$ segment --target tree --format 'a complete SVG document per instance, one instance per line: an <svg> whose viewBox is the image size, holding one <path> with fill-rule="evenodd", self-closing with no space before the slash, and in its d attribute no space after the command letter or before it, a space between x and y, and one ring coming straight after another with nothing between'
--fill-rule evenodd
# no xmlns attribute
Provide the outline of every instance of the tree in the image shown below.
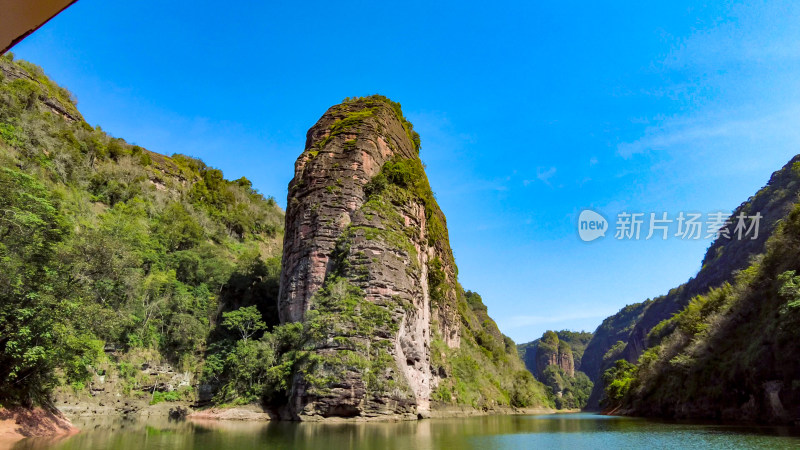
<svg viewBox="0 0 800 450"><path fill-rule="evenodd" d="M234 311L223 313L223 321L221 325L231 331L238 331L245 342L256 333L266 329L266 325L261 316L256 306L244 307Z"/></svg>
<svg viewBox="0 0 800 450"><path fill-rule="evenodd" d="M603 381L605 385L605 397L604 401L607 406L614 407L621 405L630 389L632 381L635 378L637 367L625 360L616 360L615 365L605 371L603 375Z"/></svg>
<svg viewBox="0 0 800 450"><path fill-rule="evenodd" d="M49 391L55 382L54 369L61 366L69 378L78 379L87 376L85 367L98 353L98 349L102 348L92 336L77 329L71 319L76 316L77 304L58 292L59 278L53 266L56 245L60 244L68 230L66 222L59 212L57 204L47 191L46 187L31 177L15 170L2 168L0 172L0 300L0 395L0 399L22 404L47 403Z"/></svg>

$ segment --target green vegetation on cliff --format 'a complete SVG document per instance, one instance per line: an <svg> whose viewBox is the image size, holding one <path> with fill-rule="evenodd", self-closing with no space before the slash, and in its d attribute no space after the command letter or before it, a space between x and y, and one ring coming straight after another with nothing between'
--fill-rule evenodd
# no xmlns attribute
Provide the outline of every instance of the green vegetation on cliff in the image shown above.
<svg viewBox="0 0 800 450"><path fill-rule="evenodd" d="M648 337L649 347L634 366L622 361L606 373L608 406L624 408L640 414L756 420L789 420L800 413L800 349L797 345L800 318L800 278L795 275L800 269L800 206L796 206L767 242L766 251L734 277L734 281L695 297L677 314L654 327Z"/></svg>
<svg viewBox="0 0 800 450"><path fill-rule="evenodd" d="M558 409L578 409L586 406L593 384L587 375L581 371L581 359L587 344L592 338L592 333L586 332L576 332L565 330L555 332L547 330L540 339L524 344L517 345L517 349L527 368L536 378L547 386L553 402Z"/></svg>
<svg viewBox="0 0 800 450"><path fill-rule="evenodd" d="M708 249L699 275L660 298L627 308L604 322L584 356L585 365L592 345L606 350L602 360L606 407L639 414L673 417L694 417L775 421L785 421L800 414L800 386L797 343L797 289L798 251L800 247L800 213L797 203L800 186L800 156L796 156L772 176L768 184L734 211L733 215L761 213L763 217L758 239L740 240L720 238ZM600 342L601 330L606 342ZM600 399L595 391L592 399Z"/></svg>
<svg viewBox="0 0 800 450"><path fill-rule="evenodd" d="M53 387L69 384L81 391L100 366L117 372L125 379L135 355L148 354L191 373L213 354L224 360L241 338L219 325L223 311L253 304L256 299L276 298L283 214L274 201L254 191L248 179L225 181L221 172L187 156L164 157L113 137L83 121L67 91L46 78L40 68L7 55L0 60L0 297L0 401L4 404L47 403ZM274 306L261 300L258 305L264 317L275 317ZM224 380L230 375L224 366L214 374ZM130 378L133 392L143 388L135 378Z"/></svg>
<svg viewBox="0 0 800 450"><path fill-rule="evenodd" d="M445 218L438 205L419 157L394 154L363 187L364 202L354 215L358 218L342 230L332 256L335 265L327 274L325 284L312 299L310 313L303 324L307 328L317 322L327 324L316 336L308 338L309 360L300 363L296 368L307 390L317 396L326 396L341 378L351 378L353 386L360 386L358 379L365 373L367 395L390 399L408 389L394 360L379 359L382 344L391 345L407 309L429 307L434 310L431 329L431 363L435 377L440 378L432 395L434 402L484 408L500 406L543 406L552 404L543 387L524 368L516 353L513 342L501 334L478 294L464 290L457 281L457 270L448 237ZM427 263L427 280L431 306L415 305L397 296L390 301L379 301L379 307L388 313L370 323L370 333L352 333L352 318L322 301L346 279L363 285L369 281L371 271L384 271L387 265L378 270L379 261L356 249L365 241L370 242L370 248L390 249L408 263L404 270L411 276L422 273L420 248L431 247L433 251ZM377 116L387 104L398 119L415 149L419 151L419 138L403 115L399 105L380 95L350 99L330 109L338 117L321 140L309 146L319 153L313 156L315 164L340 133L377 133L393 149L394 141ZM459 347L451 348L439 331L436 311L449 311L453 306L460 337ZM426 232L422 243L416 228L408 225L405 218L413 217L416 205L421 206L424 214L419 225ZM352 290L352 302L367 305L362 296ZM357 138L341 144L346 151L356 147ZM375 390L370 386L388 376L389 382L378 382Z"/></svg>
<svg viewBox="0 0 800 450"><path fill-rule="evenodd" d="M449 348L438 336L434 336L432 347L432 362L449 375L443 379L434 394L434 399L446 403L455 403L478 407L501 405L508 405L518 407L531 407L554 406L553 400L548 396L546 388L533 377L525 368L516 351L516 346L512 340L500 332L495 322L488 316L487 309L479 295L470 291L465 292L459 287L458 310L462 325L461 346L455 349Z"/></svg>
<svg viewBox="0 0 800 450"><path fill-rule="evenodd" d="M621 358L633 363L654 343L648 337L659 324L686 308L696 296L708 293L710 289L720 288L726 283L733 283L736 274L750 266L752 258L764 252L767 240L793 208L800 194L800 155L793 158L779 170L773 173L767 184L733 211L731 217L736 218L740 213L748 216L761 215L758 235L753 239L731 239L720 236L707 250L700 270L696 276L662 296L623 308L619 313L606 319L596 332L586 351L583 360L584 371L596 382L601 379L602 373ZM601 383L596 383L589 404L589 408L598 408L603 392ZM734 224L728 224L728 231L732 231Z"/></svg>
<svg viewBox="0 0 800 450"><path fill-rule="evenodd" d="M392 109L394 113L402 125L407 136L417 152L420 152L421 142L419 134L414 130L413 125L403 114L401 104L390 99L382 95L376 94L364 97L349 97L343 100L344 105L355 103L359 103L364 105L368 111L379 103L388 104Z"/></svg>
<svg viewBox="0 0 800 450"><path fill-rule="evenodd" d="M442 270L442 261L434 259L428 271L428 278L431 300L434 305L441 305L447 292L455 292L457 308L461 321L461 345L454 350L444 343L443 337L434 335L432 345L432 363L439 368L439 372L447 375L440 383L433 395L434 400L446 403L457 403L477 407L507 405L519 407L548 405L553 403L547 398L545 391L524 368L516 352L516 347L511 339L503 335L489 315L479 294L464 290L458 282L448 277ZM437 203L420 160L395 157L384 165L381 170L364 188L370 199L368 204L384 202L402 204L412 199L423 205L427 224L427 243L446 259L445 263L457 270L447 234L445 219ZM402 222L397 222L398 232L403 232ZM398 234L398 238L409 240L408 236Z"/></svg>

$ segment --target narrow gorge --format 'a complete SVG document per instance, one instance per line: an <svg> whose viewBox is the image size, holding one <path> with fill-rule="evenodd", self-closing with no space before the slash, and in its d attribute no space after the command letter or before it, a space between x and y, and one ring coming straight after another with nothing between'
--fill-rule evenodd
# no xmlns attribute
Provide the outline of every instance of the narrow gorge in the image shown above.
<svg viewBox="0 0 800 450"><path fill-rule="evenodd" d="M511 339L501 334L478 294L461 288L445 222L419 158L420 138L395 102L378 95L349 100L330 108L308 132L306 146L298 156L284 214L273 198L262 196L246 177L230 180L198 159L179 154L165 156L115 138L84 121L70 93L50 80L38 66L5 55L0 61L0 183L4 208L15 215L0 227L6 234L2 253L12 262L0 284L7 301L0 305L8 334L1 343L21 350L0 349L0 399L4 405L54 405L72 417L102 414L133 416L165 413L176 408L244 407L250 410L229 415L292 420L319 420L327 418L414 419L436 415L509 412L554 406L552 396L526 371ZM40 319L26 327L14 312L25 306ZM36 217L35 227L16 227L16 217ZM51 337L47 342L27 339L32 334ZM45 333L58 324L59 336ZM47 352L40 360L25 355Z"/></svg>

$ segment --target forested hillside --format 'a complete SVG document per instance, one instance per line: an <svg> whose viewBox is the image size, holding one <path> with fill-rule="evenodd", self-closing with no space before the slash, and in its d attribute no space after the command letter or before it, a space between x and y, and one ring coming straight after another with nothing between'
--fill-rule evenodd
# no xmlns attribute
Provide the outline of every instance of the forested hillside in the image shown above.
<svg viewBox="0 0 800 450"><path fill-rule="evenodd" d="M800 205L779 224L777 232L768 240L765 252L753 260L749 266L736 274L733 281L695 297L677 314L654 327L648 336L649 347L634 365L621 359L604 374L608 407L637 414L673 417L699 417L716 419L791 422L800 415L800 347L798 343L800 324L800 239Z"/></svg>
<svg viewBox="0 0 800 450"><path fill-rule="evenodd" d="M603 393L601 379L603 373L620 358L634 364L651 344L648 340L648 334L660 323L687 307L694 297L705 294L712 288L719 288L725 283L732 283L737 272L748 267L752 258L764 252L767 239L774 233L780 223L793 208L800 194L800 156L795 156L782 168L773 173L767 184L733 211L731 217L741 214L749 216L760 214L761 218L757 237L753 239L731 239L723 234L713 242L705 254L701 268L696 276L662 296L623 308L619 313L606 319L597 330L583 357L583 364L587 373L596 383L589 404L589 408L598 408ZM728 236L734 236L735 219L728 227Z"/></svg>
<svg viewBox="0 0 800 450"><path fill-rule="evenodd" d="M221 172L185 155L162 156L114 137L84 121L71 94L48 79L39 67L6 55L0 59L0 334L0 405L49 403L52 390L59 385L79 393L86 389L94 374L115 375L127 394L153 397L162 387L139 368L162 363L218 386L228 386L234 397L250 395L249 387L258 381L242 358L228 358L233 352L250 353L259 351L239 331L236 314L223 321L227 311L254 305L260 312L252 328L256 333L278 321L274 302L262 300L277 298L283 213L273 200L255 191L247 179L226 180ZM195 396L190 382L181 392L169 395L191 399ZM239 317L253 309L239 309ZM152 392L141 392L149 382ZM247 387L235 382L247 378Z"/></svg>

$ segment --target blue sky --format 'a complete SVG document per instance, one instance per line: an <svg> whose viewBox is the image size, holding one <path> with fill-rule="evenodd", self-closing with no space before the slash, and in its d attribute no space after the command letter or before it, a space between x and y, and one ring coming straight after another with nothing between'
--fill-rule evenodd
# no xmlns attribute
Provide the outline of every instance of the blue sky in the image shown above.
<svg viewBox="0 0 800 450"><path fill-rule="evenodd" d="M800 149L800 6L789 1L753 2L463 2L318 2L267 4L259 2L220 2L109 2L81 0L14 48L15 55L43 66L46 72L76 95L85 118L114 135L157 152L192 154L223 170L228 178L248 177L260 191L284 205L295 158L303 151L306 131L326 109L346 97L380 93L400 102L422 137L422 157L448 224L463 287L480 292L502 331L520 343L536 338L547 329L593 329L606 317L627 304L665 293L695 274L710 240L618 241L609 236L588 244L577 239L576 222L580 210L592 207L613 221L618 212L730 211L755 192Z"/></svg>

